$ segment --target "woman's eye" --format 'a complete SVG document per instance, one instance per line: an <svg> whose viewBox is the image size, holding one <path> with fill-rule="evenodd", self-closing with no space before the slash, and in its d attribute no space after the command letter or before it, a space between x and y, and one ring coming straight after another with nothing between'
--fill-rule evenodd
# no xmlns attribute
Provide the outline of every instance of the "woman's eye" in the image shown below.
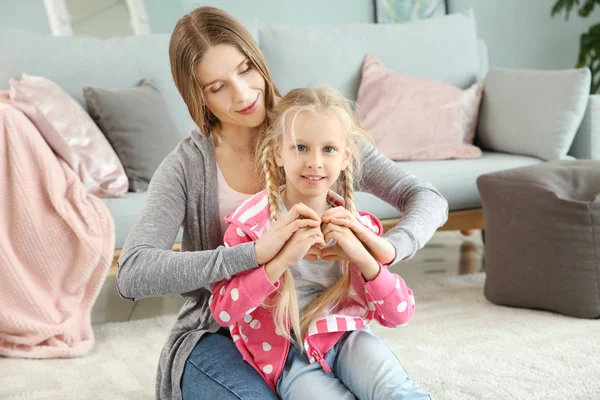
<svg viewBox="0 0 600 400"><path fill-rule="evenodd" d="M331 146L328 146L324 148L324 152L328 153L332 153L335 152L335 148Z"/></svg>
<svg viewBox="0 0 600 400"><path fill-rule="evenodd" d="M241 74L244 74L248 72L252 69L252 65L250 64L249 63L243 71L241 71Z"/></svg>
<svg viewBox="0 0 600 400"><path fill-rule="evenodd" d="M307 149L306 146L302 145L298 145L297 144L296 149L301 152L307 151L305 150Z"/></svg>
<svg viewBox="0 0 600 400"><path fill-rule="evenodd" d="M212 93L216 93L220 91L223 87L225 85L222 85L218 87L211 90Z"/></svg>

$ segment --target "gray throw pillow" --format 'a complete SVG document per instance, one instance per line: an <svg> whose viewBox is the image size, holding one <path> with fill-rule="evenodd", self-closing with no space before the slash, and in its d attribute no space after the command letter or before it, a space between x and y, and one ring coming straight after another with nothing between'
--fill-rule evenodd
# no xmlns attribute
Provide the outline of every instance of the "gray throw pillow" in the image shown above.
<svg viewBox="0 0 600 400"><path fill-rule="evenodd" d="M477 144L488 150L533 156L547 161L565 159L585 112L589 96L591 76L589 69L585 68L556 71L546 71L492 68L487 75L484 82L485 90L481 106L477 136Z"/></svg>
<svg viewBox="0 0 600 400"><path fill-rule="evenodd" d="M177 128L169 113L167 103L159 91L149 81L145 80L138 87L119 89L101 89L84 86L83 91L89 114L97 124L102 131L120 159L129 180L129 191L138 192L147 190L149 182L160 163L175 147L181 138L178 133Z"/></svg>

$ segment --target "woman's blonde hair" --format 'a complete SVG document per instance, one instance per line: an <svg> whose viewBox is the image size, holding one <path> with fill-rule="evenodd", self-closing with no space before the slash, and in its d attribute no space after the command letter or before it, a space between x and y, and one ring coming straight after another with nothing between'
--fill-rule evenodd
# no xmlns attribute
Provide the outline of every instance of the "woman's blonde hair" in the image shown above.
<svg viewBox="0 0 600 400"><path fill-rule="evenodd" d="M181 18L177 23L171 35L169 46L169 55L172 75L177 88L188 108L190 115L203 133L208 136L218 122L218 120L207 107L200 80L197 71L199 65L209 48L221 44L226 44L234 46L249 59L265 80L265 104L266 110L270 110L274 105L276 97L280 96L267 67L264 57L255 41L246 28L231 16L222 10L211 7L199 7Z"/></svg>
<svg viewBox="0 0 600 400"><path fill-rule="evenodd" d="M294 89L281 99L276 106L267 116L267 127L263 136L258 140L256 152L268 194L271 221L274 222L282 216L280 186L286 183L283 168L276 166L275 151L281 148L284 135L289 134L293 137L294 121L300 112L323 113L338 117L347 136L346 144L351 152L350 161L346 169L341 172L334 190L343 195L346 208L354 214L355 210L354 193L354 183L360 175L361 169L359 142L363 137L372 140L369 134L361 128L357 122L350 102L337 91L327 86L322 87ZM274 322L279 332L283 333L290 341L301 343L312 321L324 313L336 308L346 295L351 282L350 268L346 262L342 279L329 288L310 304L300 316L293 277L289 269L283 274L278 296L275 305ZM295 337L288 333L287 318Z"/></svg>

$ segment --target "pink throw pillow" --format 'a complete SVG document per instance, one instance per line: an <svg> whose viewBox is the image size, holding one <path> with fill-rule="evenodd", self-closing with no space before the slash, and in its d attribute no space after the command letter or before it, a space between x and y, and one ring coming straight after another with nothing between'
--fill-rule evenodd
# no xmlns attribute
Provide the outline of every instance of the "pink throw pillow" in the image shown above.
<svg viewBox="0 0 600 400"><path fill-rule="evenodd" d="M11 103L30 118L46 141L58 156L65 160L70 167L76 172L89 193L101 197L121 197L128 191L128 180L121 162L111 146L103 134L80 104L52 81L43 77L22 74L20 81L10 78L10 95Z"/></svg>
<svg viewBox="0 0 600 400"><path fill-rule="evenodd" d="M357 98L357 106L362 126L372 134L377 148L385 155L394 160L435 160L455 158L481 158L481 150L473 144L483 89L483 84L474 84L465 91L447 84L433 80L415 77L388 69L375 55L367 54L363 63L361 80Z"/></svg>

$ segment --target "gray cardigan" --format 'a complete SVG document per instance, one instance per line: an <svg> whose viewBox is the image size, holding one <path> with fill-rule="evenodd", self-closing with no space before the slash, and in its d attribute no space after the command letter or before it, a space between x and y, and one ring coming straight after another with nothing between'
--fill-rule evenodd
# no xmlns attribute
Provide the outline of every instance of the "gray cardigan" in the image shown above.
<svg viewBox="0 0 600 400"><path fill-rule="evenodd" d="M155 173L149 186L146 204L141 215L129 234L118 262L117 287L122 298L133 300L145 297L181 294L186 300L161 354L157 375L156 399L182 399L180 382L187 357L205 332L215 332L220 328L210 314L208 301L210 293L206 288L211 284L247 270L258 267L252 242L229 248L223 246L220 232L215 152L212 137L206 137L194 129L161 164ZM430 239L433 234L447 219L448 205L443 196L430 185L403 171L369 144L365 142L362 147L364 172L358 188L380 198L400 210L404 216L398 225L384 236L395 246L397 255L394 262L410 258ZM175 252L171 250L180 227L183 227L182 252Z"/></svg>

